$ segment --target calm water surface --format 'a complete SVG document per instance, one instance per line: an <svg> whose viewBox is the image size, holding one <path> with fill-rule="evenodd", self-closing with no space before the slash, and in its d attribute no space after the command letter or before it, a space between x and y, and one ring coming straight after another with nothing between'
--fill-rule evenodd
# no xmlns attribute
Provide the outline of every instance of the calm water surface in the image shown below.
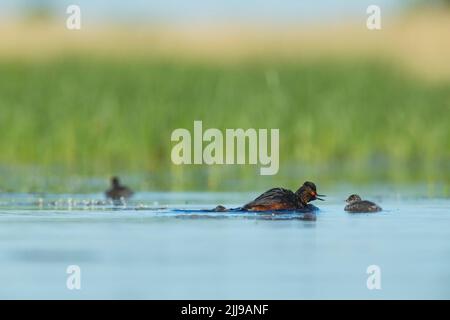
<svg viewBox="0 0 450 320"><path fill-rule="evenodd" d="M315 203L321 208L316 221L302 221L296 216L283 215L279 217L272 215L176 212L174 208L195 209L211 208L220 203L229 206L239 206L256 195L241 193L138 193L133 201L118 207L101 202L103 194L75 195L0 194L0 299L25 298L89 299L93 298L150 299L279 299L346 298L370 299L393 298L450 298L450 199L413 197L397 194L386 196L371 196L386 210L376 214L348 214L343 211L345 194L328 197L328 201ZM78 265L81 269L81 290L68 290L66 268L70 265ZM368 265L378 265L381 269L381 290L367 290Z"/></svg>

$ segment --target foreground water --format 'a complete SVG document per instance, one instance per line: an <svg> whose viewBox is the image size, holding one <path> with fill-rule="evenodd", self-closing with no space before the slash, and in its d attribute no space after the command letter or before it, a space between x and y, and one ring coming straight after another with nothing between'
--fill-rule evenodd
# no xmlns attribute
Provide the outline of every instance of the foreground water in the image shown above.
<svg viewBox="0 0 450 320"><path fill-rule="evenodd" d="M26 298L89 299L93 298L154 299L290 299L335 298L377 299L384 298L427 298L450 299L450 200L443 198L426 198L412 197L399 193L372 197L386 210L376 214L348 214L343 211L345 194L340 194L317 204L321 208L316 221L302 221L296 216L274 216L270 215L178 212L174 208L197 209L211 208L220 203L229 206L238 206L256 194L232 193L139 193L132 202L119 206L103 203L101 194L77 195L0 194L0 299ZM69 265L78 265L81 270L81 290L69 290L66 285L67 275L66 270ZM370 264L379 266L381 273L381 290L368 290L366 283L369 276L366 271Z"/></svg>

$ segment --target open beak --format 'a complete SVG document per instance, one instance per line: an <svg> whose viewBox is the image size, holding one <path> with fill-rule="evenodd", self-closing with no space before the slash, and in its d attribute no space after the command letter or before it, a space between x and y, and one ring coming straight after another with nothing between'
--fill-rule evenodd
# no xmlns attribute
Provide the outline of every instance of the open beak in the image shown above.
<svg viewBox="0 0 450 320"><path fill-rule="evenodd" d="M316 198L317 200L326 201L323 199L319 197L323 197L327 196L325 195L316 194Z"/></svg>
<svg viewBox="0 0 450 320"><path fill-rule="evenodd" d="M311 200L317 200L315 199L319 200L324 201L324 199L318 197L325 197L325 195L321 195L316 193L317 192L312 191L314 192L311 192L311 194L314 198Z"/></svg>

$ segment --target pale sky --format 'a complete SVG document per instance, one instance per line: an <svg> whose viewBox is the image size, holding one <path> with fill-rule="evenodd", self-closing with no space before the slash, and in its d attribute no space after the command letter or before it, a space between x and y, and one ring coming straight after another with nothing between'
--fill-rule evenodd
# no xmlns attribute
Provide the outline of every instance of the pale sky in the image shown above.
<svg viewBox="0 0 450 320"><path fill-rule="evenodd" d="M38 6L42 4L47 7L56 15L60 13L64 16L66 7L71 4L78 4L81 8L84 22L92 22L109 20L145 22L168 22L172 23L201 22L231 22L235 21L258 22L286 22L333 21L348 18L358 18L365 19L365 9L373 3L380 6L384 14L394 14L412 2L407 0L298 0L159 0L60 0L1 0L0 5L0 17L11 17L20 16L26 8Z"/></svg>

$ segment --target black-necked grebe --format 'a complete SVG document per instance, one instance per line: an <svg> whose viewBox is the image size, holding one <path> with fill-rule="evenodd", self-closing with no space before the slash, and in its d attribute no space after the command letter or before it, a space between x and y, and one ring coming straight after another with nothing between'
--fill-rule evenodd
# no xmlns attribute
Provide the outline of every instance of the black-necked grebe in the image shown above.
<svg viewBox="0 0 450 320"><path fill-rule="evenodd" d="M346 211L356 213L360 213L377 212L382 210L382 208L376 204L370 201L364 200L362 200L360 196L355 194L353 194L348 197L346 201L349 204L343 209Z"/></svg>
<svg viewBox="0 0 450 320"><path fill-rule="evenodd" d="M117 200L126 199L132 196L133 194L132 190L125 186L121 185L119 180L118 177L112 177L111 180L111 188L105 192L107 198L112 198L110 199Z"/></svg>
<svg viewBox="0 0 450 320"><path fill-rule="evenodd" d="M242 207L243 210L252 211L263 211L286 210L293 210L312 211L318 209L308 203L315 200L324 200L318 197L325 196L317 194L315 184L307 181L295 192L282 188L274 188L267 191L252 201Z"/></svg>

